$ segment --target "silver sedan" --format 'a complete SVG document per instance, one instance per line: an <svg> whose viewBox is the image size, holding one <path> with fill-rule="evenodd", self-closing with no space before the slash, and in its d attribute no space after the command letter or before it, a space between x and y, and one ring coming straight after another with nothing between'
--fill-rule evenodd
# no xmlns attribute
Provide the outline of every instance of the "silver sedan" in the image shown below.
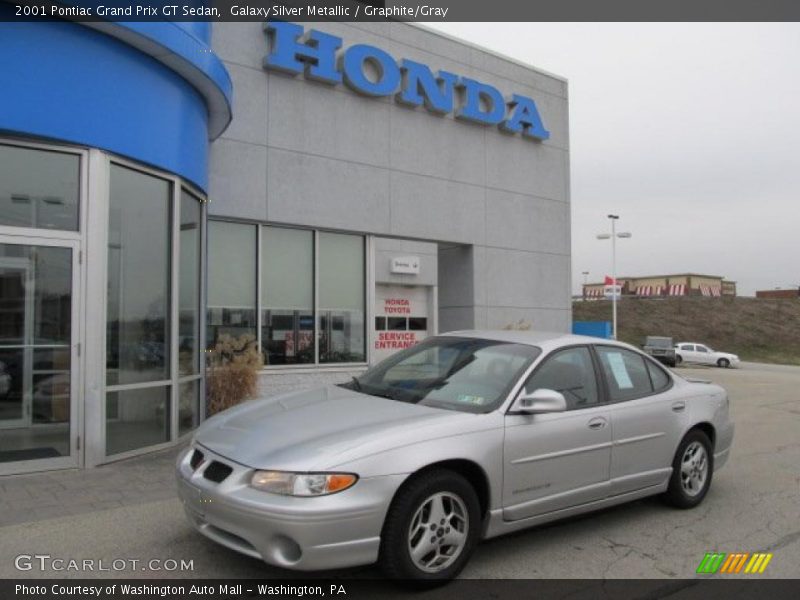
<svg viewBox="0 0 800 600"><path fill-rule="evenodd" d="M200 533L223 545L276 566L301 570L317 570L369 564L378 561L390 577L425 580L453 578L463 568L479 540L658 493L679 509L696 507L707 494L714 472L723 466L729 455L734 431L726 391L713 383L682 379L630 345L595 338L516 331L468 331L434 337L394 355L348 383L248 402L211 418L201 425L177 464L178 487L189 521Z"/></svg>

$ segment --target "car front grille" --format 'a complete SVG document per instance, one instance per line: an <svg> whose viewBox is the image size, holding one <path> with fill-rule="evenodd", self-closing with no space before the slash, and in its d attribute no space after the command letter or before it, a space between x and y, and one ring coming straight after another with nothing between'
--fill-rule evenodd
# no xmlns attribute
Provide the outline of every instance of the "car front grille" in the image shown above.
<svg viewBox="0 0 800 600"><path fill-rule="evenodd" d="M190 465L193 471L197 469L199 465L203 462L204 455L199 449L195 449L191 457L190 461Z"/></svg>
<svg viewBox="0 0 800 600"><path fill-rule="evenodd" d="M232 467L218 461L212 461L208 466L203 473L203 477L208 480L218 483L220 483L226 479L233 471Z"/></svg>

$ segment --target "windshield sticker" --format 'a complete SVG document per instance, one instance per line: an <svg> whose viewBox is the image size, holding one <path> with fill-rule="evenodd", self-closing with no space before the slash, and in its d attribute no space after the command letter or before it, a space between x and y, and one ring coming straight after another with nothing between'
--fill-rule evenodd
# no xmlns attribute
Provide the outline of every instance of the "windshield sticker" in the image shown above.
<svg viewBox="0 0 800 600"><path fill-rule="evenodd" d="M460 402L477 405L481 405L485 402L485 398L481 396L472 395L464 394L459 394L456 401Z"/></svg>
<svg viewBox="0 0 800 600"><path fill-rule="evenodd" d="M623 357L620 353L609 353L606 354L611 369L619 389L630 389L634 387L625 365Z"/></svg>

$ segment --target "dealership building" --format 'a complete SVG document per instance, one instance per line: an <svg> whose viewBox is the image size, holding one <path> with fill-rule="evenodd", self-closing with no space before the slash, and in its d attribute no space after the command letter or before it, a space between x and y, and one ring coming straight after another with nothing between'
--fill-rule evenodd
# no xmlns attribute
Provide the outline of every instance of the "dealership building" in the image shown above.
<svg viewBox="0 0 800 600"><path fill-rule="evenodd" d="M0 50L6 57L0 75L0 259L0 474L96 465L175 444L189 434L205 416L205 352L224 336L252 336L264 356L259 385L262 395L346 380L380 359L436 333L469 328L503 328L522 322L538 330L570 330L570 217L567 83L564 79L415 25L397 22L359 23L139 23L0 23Z"/></svg>
<svg viewBox="0 0 800 600"><path fill-rule="evenodd" d="M619 293L623 296L646 298L672 296L689 296L728 297L737 295L736 282L717 275L706 275L694 273L680 273L667 275L649 275L633 277L617 277L617 282L621 289ZM582 298L589 300L604 298L610 290L605 282L584 283Z"/></svg>

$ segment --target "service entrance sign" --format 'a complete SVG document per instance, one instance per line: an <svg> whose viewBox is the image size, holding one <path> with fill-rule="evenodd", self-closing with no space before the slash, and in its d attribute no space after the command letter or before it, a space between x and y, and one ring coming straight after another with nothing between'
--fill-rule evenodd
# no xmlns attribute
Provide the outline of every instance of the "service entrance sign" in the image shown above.
<svg viewBox="0 0 800 600"><path fill-rule="evenodd" d="M395 352L413 346L432 334L433 325L430 310L430 286L413 286L378 284L376 288L375 301L375 332L373 344L373 362L378 362Z"/></svg>

